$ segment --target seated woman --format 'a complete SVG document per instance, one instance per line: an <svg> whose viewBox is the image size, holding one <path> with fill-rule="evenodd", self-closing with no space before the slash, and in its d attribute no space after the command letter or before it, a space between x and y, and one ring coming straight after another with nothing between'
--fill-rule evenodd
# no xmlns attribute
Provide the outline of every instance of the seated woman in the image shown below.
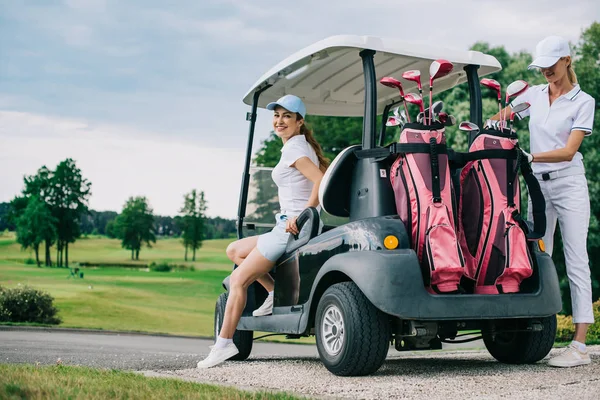
<svg viewBox="0 0 600 400"><path fill-rule="evenodd" d="M272 314L274 282L269 273L279 258L284 254L290 234L300 234L296 222L297 217L305 208L318 206L318 193L320 181L329 162L324 156L321 148L305 124L306 108L301 99L293 95L282 96L277 102L267 104L267 109L274 110L273 124L275 133L284 141L280 161L272 172L272 177L277 186L280 205L280 212L276 214L276 225L273 230L262 235L241 239L230 244L227 249L227 255L238 266L231 275L228 298L221 330L208 357L197 364L198 368L209 368L219 364L237 354L238 350L233 341L233 336L246 304L247 288L255 281L260 282L269 293L263 305L252 313L255 317Z"/></svg>

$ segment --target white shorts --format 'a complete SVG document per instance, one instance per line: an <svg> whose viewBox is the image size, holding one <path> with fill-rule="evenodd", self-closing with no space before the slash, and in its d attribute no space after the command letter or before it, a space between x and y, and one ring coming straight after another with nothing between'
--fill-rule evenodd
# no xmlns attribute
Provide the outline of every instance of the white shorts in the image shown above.
<svg viewBox="0 0 600 400"><path fill-rule="evenodd" d="M257 249L264 257L273 262L276 262L285 252L290 235L290 233L285 232L286 227L287 215L276 213L276 226L270 231L259 236L257 244Z"/></svg>

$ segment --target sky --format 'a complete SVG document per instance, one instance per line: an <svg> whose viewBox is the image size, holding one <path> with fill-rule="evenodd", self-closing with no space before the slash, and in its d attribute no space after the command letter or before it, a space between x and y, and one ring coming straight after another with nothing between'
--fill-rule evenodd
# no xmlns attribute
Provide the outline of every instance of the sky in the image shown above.
<svg viewBox="0 0 600 400"><path fill-rule="evenodd" d="M146 196L156 215L178 215L185 194L193 189L205 191L210 217L236 218L248 130L245 114L251 109L241 99L262 74L296 51L329 36L342 34L393 37L408 41L466 50L477 41L504 47L512 54L522 50L533 53L536 43L547 35L561 35L576 44L583 29L600 20L600 8L593 0L531 2L507 0L502 2L487 0L442 2L430 0L346 0L279 2L260 0L180 0L172 2L153 0L0 0L0 202L9 201L23 189L23 176L34 174L43 165L53 169L62 159L73 158L85 177L92 182L91 209L120 211L130 196ZM255 152L271 130L271 113L259 109L254 148Z"/></svg>

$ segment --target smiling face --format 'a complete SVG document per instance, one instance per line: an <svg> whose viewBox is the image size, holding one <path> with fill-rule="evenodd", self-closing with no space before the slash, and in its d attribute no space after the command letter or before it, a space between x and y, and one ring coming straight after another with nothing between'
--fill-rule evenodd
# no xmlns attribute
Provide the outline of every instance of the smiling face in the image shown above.
<svg viewBox="0 0 600 400"><path fill-rule="evenodd" d="M273 124L274 130L277 136L279 136L284 142L296 134L300 133L300 128L304 122L304 120L298 117L297 113L289 111L282 107L279 106L274 109Z"/></svg>
<svg viewBox="0 0 600 400"><path fill-rule="evenodd" d="M546 68L541 68L540 71L544 76L548 83L555 83L560 81L567 76L567 68L571 62L571 56L567 56L559 59L553 66Z"/></svg>

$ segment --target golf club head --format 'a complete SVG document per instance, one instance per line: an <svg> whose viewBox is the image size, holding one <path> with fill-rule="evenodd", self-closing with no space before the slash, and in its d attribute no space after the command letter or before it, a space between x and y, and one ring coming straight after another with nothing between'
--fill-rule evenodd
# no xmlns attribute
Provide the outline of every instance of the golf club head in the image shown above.
<svg viewBox="0 0 600 400"><path fill-rule="evenodd" d="M395 116L389 116L386 122L386 126L397 126L402 125L401 119Z"/></svg>
<svg viewBox="0 0 600 400"><path fill-rule="evenodd" d="M403 88L402 87L402 83L396 79L392 77L383 77L380 81L381 84L388 87L398 89L400 92L401 96L404 96Z"/></svg>
<svg viewBox="0 0 600 400"><path fill-rule="evenodd" d="M421 112L424 112L423 105L423 101L421 96L417 94L413 93L409 93L404 96L404 100L409 103L418 105L420 109Z"/></svg>
<svg viewBox="0 0 600 400"><path fill-rule="evenodd" d="M439 115L439 122L443 124L445 126L452 126L456 124L456 120L455 117L444 112L440 112Z"/></svg>
<svg viewBox="0 0 600 400"><path fill-rule="evenodd" d="M524 102L517 105L513 108L512 109L510 116L510 118L511 124L514 120L515 113L516 114L520 113L526 110L530 107L530 103L526 102Z"/></svg>
<svg viewBox="0 0 600 400"><path fill-rule="evenodd" d="M392 111L393 111L393 115L397 117L400 115L399 107L395 107Z"/></svg>
<svg viewBox="0 0 600 400"><path fill-rule="evenodd" d="M488 78L484 78L480 80L480 84L489 88L496 91L498 100L502 99L501 98L501 87L500 83L493 79Z"/></svg>
<svg viewBox="0 0 600 400"><path fill-rule="evenodd" d="M405 110L402 110L400 113L399 117L402 124L402 125L406 124L408 120L406 114Z"/></svg>
<svg viewBox="0 0 600 400"><path fill-rule="evenodd" d="M430 81L430 87L434 80L440 78L449 74L453 69L453 64L449 61L443 59L439 59L432 62L429 69Z"/></svg>
<svg viewBox="0 0 600 400"><path fill-rule="evenodd" d="M507 98L510 98L515 97L525 92L529 86L527 82L523 80L517 80L508 85L506 90L506 94Z"/></svg>
<svg viewBox="0 0 600 400"><path fill-rule="evenodd" d="M419 90L422 90L421 80L420 78L421 74L419 70L409 70L411 71L406 71L402 74L402 78L408 80L416 82Z"/></svg>
<svg viewBox="0 0 600 400"><path fill-rule="evenodd" d="M459 130L461 130L467 132L472 132L476 131L479 132L479 128L476 124L469 121L462 121L459 126Z"/></svg>

